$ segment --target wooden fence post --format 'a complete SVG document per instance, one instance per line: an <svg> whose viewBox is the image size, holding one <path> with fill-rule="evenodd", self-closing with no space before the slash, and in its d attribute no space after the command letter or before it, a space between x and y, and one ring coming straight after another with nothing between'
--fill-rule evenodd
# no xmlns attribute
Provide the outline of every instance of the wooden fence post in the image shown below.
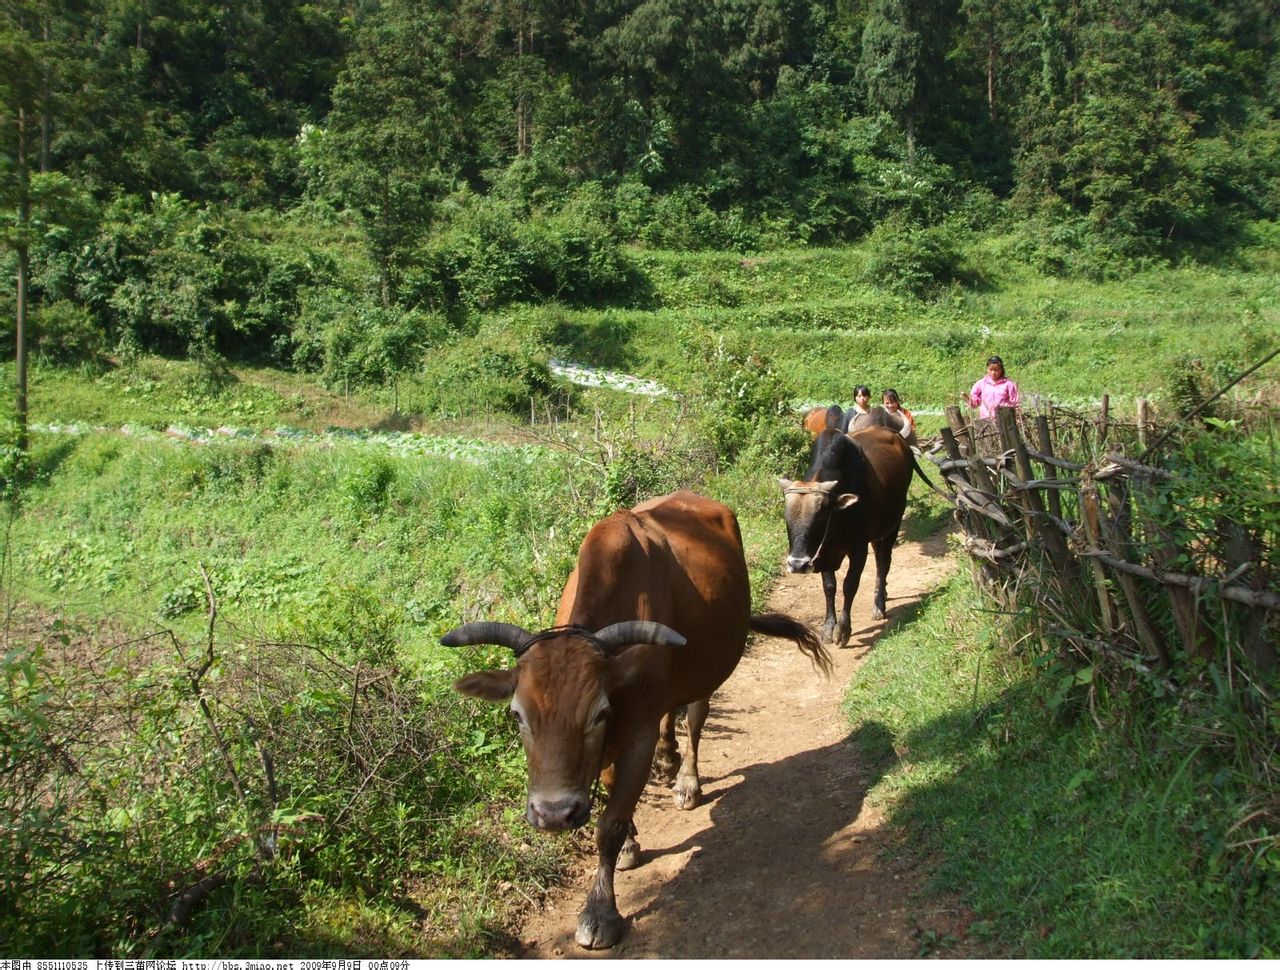
<svg viewBox="0 0 1280 970"><path fill-rule="evenodd" d="M1047 418L1043 415L1037 415L1036 424L1038 443L1041 453L1051 458L1055 458ZM1056 488L1050 488L1048 492L1049 508L1054 517L1060 520L1063 518L1060 496ZM1057 479L1057 470L1051 462L1044 462L1045 478L1050 479Z"/></svg>
<svg viewBox="0 0 1280 970"><path fill-rule="evenodd" d="M1145 399L1140 398L1137 402L1137 431L1139 446L1145 450L1147 446L1147 440L1151 422L1150 409L1149 402Z"/></svg>
<svg viewBox="0 0 1280 970"><path fill-rule="evenodd" d="M1159 661L1163 670L1168 671L1172 665L1163 639L1155 628L1141 597L1141 591L1135 578L1127 572L1116 569L1114 574L1123 594L1139 640ZM1112 516L1099 515L1101 548L1120 560L1130 562L1126 547L1129 543L1129 512L1125 482L1120 480L1108 485L1107 496Z"/></svg>
<svg viewBox="0 0 1280 970"><path fill-rule="evenodd" d="M1100 519L1101 515L1100 505L1096 486L1090 479L1082 483L1080 491L1081 511L1081 519L1087 543L1094 548L1102 548ZM1098 598L1104 629L1108 636L1112 636L1120 630L1120 620L1108 588L1105 568L1096 558L1090 558L1091 569Z"/></svg>
<svg viewBox="0 0 1280 970"><path fill-rule="evenodd" d="M970 430L962 415L958 406L951 405L945 408L945 413L949 428L956 440L963 453L966 457L976 454L975 443Z"/></svg>
<svg viewBox="0 0 1280 970"><path fill-rule="evenodd" d="M1011 408L999 408L997 413L1002 439L1006 448L1011 448L1014 454L1015 468L1022 485L1018 490L1019 499L1023 507L1028 539L1038 537L1043 544L1054 570L1064 578L1070 575L1070 557L1064 538L1055 524L1046 520L1044 506L1037 490L1030 486L1035 478L1028 453L1017 424L1016 412Z"/></svg>

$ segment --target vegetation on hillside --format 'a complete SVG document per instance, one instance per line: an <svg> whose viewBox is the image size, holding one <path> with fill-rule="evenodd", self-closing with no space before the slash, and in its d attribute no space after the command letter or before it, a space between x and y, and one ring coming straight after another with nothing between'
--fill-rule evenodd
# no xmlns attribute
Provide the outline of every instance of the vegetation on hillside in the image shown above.
<svg viewBox="0 0 1280 970"><path fill-rule="evenodd" d="M434 639L461 618L546 624L581 537L599 515L684 485L721 497L739 512L757 601L768 588L781 545L775 476L804 468L797 405L849 401L854 383L896 387L916 410L951 405L997 351L1027 393L1070 403L1153 397L1159 420L1178 422L1280 340L1280 23L1273 7L1250 0L735 2L632 0L600 6L267 0L245 3L10 0L0 7L0 269L8 352L0 448L5 624L0 690L0 935L44 956L488 955L506 951L511 914L559 872L572 843L529 836L517 815L521 761L514 732L447 688L462 663L506 663L501 651L443 652ZM1275 677L1208 665L1175 695L1081 679L960 580L873 655L849 697L863 756L895 764L873 794L936 855L940 884L966 894L992 944L1028 956L1276 955ZM1196 524L1275 537L1275 429L1203 412L1169 446L1180 476L1160 510L1191 557ZM643 374L671 391L651 403L570 387L552 372L555 357ZM916 485L907 530L936 528L948 510ZM1275 377L1264 374L1235 395L1274 409Z"/></svg>
<svg viewBox="0 0 1280 970"><path fill-rule="evenodd" d="M1096 3L879 0L859 5L630 1L584 12L560 5L271 0L232 7L195 0L140 4L11 2L0 8L0 160L5 276L23 275L28 337L41 356L65 359L152 352L192 357L217 381L221 358L319 371L330 387L391 383L485 326L478 319L512 303L645 306L654 285L643 255L624 247L753 251L786 245L867 241L856 275L891 298L931 298L981 281L991 266L963 258L973 231L998 231L1020 262L1047 276L1109 278L1181 258L1228 261L1253 224L1280 216L1280 49L1275 11L1252 0ZM867 308L833 304L809 324L857 329Z"/></svg>

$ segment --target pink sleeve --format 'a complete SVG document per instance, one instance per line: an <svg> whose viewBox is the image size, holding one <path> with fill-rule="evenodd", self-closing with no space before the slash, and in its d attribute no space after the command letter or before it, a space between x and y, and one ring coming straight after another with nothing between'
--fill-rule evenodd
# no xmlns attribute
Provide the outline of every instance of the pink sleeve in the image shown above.
<svg viewBox="0 0 1280 970"><path fill-rule="evenodd" d="M978 407L981 401L981 397L979 391L982 382L981 379L975 383L968 394L968 402L970 407Z"/></svg>
<svg viewBox="0 0 1280 970"><path fill-rule="evenodd" d="M1007 404L1012 407L1017 407L1020 402L1020 395L1016 383L1010 380L1007 396Z"/></svg>

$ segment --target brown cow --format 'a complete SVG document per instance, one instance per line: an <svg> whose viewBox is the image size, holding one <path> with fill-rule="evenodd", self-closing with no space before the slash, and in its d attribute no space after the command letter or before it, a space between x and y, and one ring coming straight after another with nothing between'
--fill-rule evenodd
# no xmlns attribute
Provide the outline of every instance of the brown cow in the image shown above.
<svg viewBox="0 0 1280 970"><path fill-rule="evenodd" d="M511 647L518 658L515 668L469 674L454 685L462 693L496 702L507 701L519 726L528 764L527 821L537 829L562 830L583 825L590 816L591 787L598 776L604 781L608 798L597 824L598 870L577 924L576 941L586 948L610 948L624 932L614 895L614 870L639 863L632 816L661 742L659 765L681 762L675 784L677 806L692 809L701 797L697 771L698 745L711 694L731 675L743 652L748 630L791 639L827 672L831 662L812 629L783 614L751 615L748 576L737 519L727 506L690 492L678 492L608 516L589 530L561 598L554 628L533 634L508 623L474 623L455 629L441 640L448 646L491 642ZM681 760L674 750L674 713L687 705L688 736Z"/></svg>
<svg viewBox="0 0 1280 970"><path fill-rule="evenodd" d="M874 426L849 435L825 430L814 443L811 466L802 482L779 477L785 498L785 515L789 541L788 568L791 572L820 572L827 606L823 636L841 648L847 644L851 633L850 610L867 557L868 543L874 547L877 571L873 619L885 617L887 577L913 470L928 482L903 438L889 429ZM843 583L843 607L837 627L835 608L836 572L847 556L849 564Z"/></svg>
<svg viewBox="0 0 1280 970"><path fill-rule="evenodd" d="M843 410L836 404L825 408L821 407L814 407L807 412L802 422L811 439L815 438L824 430L840 428L845 416Z"/></svg>

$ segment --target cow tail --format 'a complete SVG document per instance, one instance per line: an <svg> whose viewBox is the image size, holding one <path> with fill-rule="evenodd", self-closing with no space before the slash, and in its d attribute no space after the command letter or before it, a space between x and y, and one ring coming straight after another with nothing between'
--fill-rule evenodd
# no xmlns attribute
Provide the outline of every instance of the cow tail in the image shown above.
<svg viewBox="0 0 1280 970"><path fill-rule="evenodd" d="M930 480L920 466L914 453L913 452L911 459L915 473L923 480L928 487L951 503L954 501L951 495L941 489Z"/></svg>
<svg viewBox="0 0 1280 970"><path fill-rule="evenodd" d="M829 677L833 671L831 659L816 633L807 625L785 614L779 613L763 613L750 616L750 629L754 632L794 641L802 652L808 656L814 666Z"/></svg>

